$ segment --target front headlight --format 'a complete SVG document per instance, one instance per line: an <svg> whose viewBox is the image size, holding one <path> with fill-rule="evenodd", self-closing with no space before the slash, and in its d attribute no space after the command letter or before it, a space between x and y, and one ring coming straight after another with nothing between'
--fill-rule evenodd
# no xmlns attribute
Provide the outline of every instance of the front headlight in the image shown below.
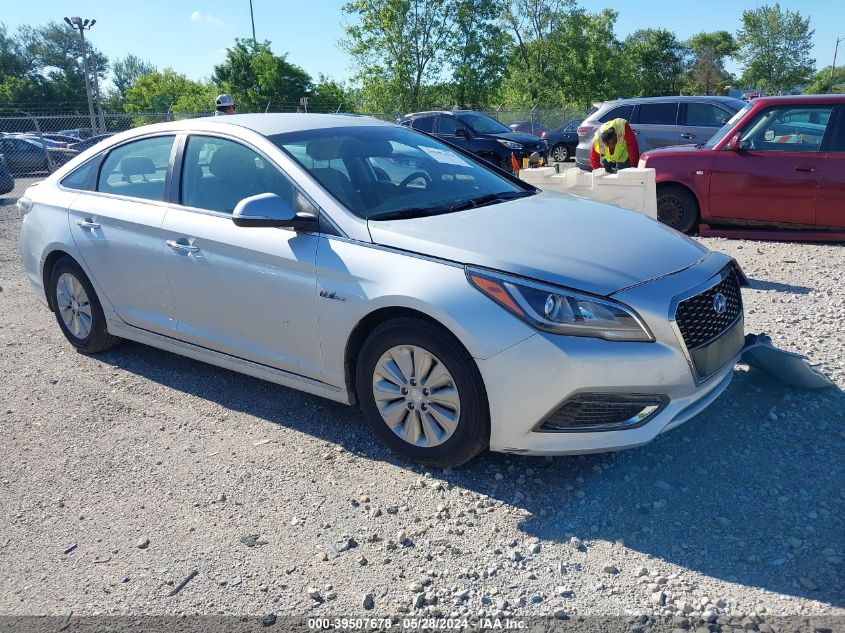
<svg viewBox="0 0 845 633"><path fill-rule="evenodd" d="M474 287L513 314L534 327L550 333L600 338L612 341L655 341L654 337L636 313L622 304L590 295L483 270L467 268L467 277Z"/></svg>
<svg viewBox="0 0 845 633"><path fill-rule="evenodd" d="M510 149L519 150L523 149L523 145L509 140L497 139L501 144Z"/></svg>

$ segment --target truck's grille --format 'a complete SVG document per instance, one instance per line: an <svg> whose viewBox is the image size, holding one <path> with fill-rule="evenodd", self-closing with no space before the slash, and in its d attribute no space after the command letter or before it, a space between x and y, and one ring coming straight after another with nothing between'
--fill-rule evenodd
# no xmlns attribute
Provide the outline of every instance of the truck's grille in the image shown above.
<svg viewBox="0 0 845 633"><path fill-rule="evenodd" d="M705 345L725 332L736 320L742 311L742 300L739 283L736 274L732 268L727 268L721 273L725 276L718 284L701 293L679 303L676 312L676 322L686 345L690 351ZM724 298L724 309L721 313L716 309L721 300L713 301L718 294Z"/></svg>

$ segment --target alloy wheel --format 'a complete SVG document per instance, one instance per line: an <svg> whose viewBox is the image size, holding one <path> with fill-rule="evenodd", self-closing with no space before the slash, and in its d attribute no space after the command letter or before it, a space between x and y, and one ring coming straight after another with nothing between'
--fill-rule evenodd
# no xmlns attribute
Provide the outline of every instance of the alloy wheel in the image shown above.
<svg viewBox="0 0 845 633"><path fill-rule="evenodd" d="M443 444L452 436L458 427L460 416L460 397L454 379L444 364L434 355L421 347L409 345L391 347L381 357L375 365L372 386L374 399L383 420L394 433L409 444L427 448Z"/></svg>
<svg viewBox="0 0 845 633"><path fill-rule="evenodd" d="M65 272L60 275L56 285L56 304L63 322L69 332L76 338L82 340L87 338L91 332L93 319L91 305L87 294L81 282L71 273Z"/></svg>

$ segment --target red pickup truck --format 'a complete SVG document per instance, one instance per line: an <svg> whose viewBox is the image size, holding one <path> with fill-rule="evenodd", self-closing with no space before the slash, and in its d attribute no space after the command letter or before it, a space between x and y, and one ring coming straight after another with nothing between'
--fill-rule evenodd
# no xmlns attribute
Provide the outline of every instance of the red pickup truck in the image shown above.
<svg viewBox="0 0 845 633"><path fill-rule="evenodd" d="M734 115L727 124L704 144L672 147L649 151L641 157L640 166L656 169L658 218L666 224L684 232L691 232L701 225L701 234L729 234L751 229L795 238L828 239L845 239L845 95L801 95L756 98Z"/></svg>

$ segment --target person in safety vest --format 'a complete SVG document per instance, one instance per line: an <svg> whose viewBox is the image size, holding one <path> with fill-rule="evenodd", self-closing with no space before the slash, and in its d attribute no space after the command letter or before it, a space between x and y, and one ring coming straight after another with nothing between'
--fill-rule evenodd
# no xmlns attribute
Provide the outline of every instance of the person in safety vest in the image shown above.
<svg viewBox="0 0 845 633"><path fill-rule="evenodd" d="M594 135L594 139L590 154L590 164L593 169L605 168L608 173L615 173L621 169L637 166L639 161L639 150L635 134L626 120L621 118L616 118L601 125Z"/></svg>

